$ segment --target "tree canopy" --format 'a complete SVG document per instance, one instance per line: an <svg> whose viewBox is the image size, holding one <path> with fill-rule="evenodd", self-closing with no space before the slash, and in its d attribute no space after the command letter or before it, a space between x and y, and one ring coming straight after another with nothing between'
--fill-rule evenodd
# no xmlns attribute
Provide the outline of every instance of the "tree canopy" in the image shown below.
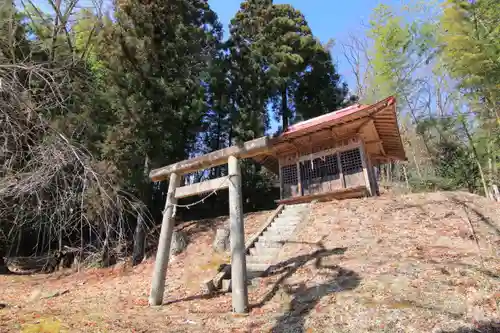
<svg viewBox="0 0 500 333"><path fill-rule="evenodd" d="M126 0L113 3L112 14L103 12L103 2L91 8L79 5L77 0L65 2L48 0L50 10L31 1L16 7L13 3L1 7L0 50L2 84L15 77L15 83L3 90L2 125L3 139L8 150L2 156L0 195L3 199L0 214L15 222L2 225L1 256L13 243L37 239L36 253L46 252L68 243L99 248L106 252L124 242L135 227L138 214L153 222L156 215L147 212L161 212L166 188L164 184L152 184L147 176L149 169L229 146L236 142L262 136L269 130L274 116L280 116L284 128L295 118L307 118L332 111L344 105L348 91L337 72L330 54L314 36L301 12L289 5L276 5L269 1L245 1L232 21L228 38L223 40L221 23L207 1L155 1ZM259 166L249 161L244 164L246 200L253 208L259 200L258 191L270 191L273 177ZM194 176L197 180L219 176L227 172L223 166ZM39 179L39 190L32 192L27 184L34 177ZM61 161L52 163L47 159L59 149ZM24 214L17 213L11 202L21 202ZM10 185L16 179L26 179L14 187Z"/></svg>
<svg viewBox="0 0 500 333"><path fill-rule="evenodd" d="M500 148L500 2L493 0L426 2L405 0L400 7L383 2L375 8L367 24L331 49L318 39L303 13L292 5L265 0L244 0L228 26L226 39L217 14L206 0L114 1L110 13L104 11L104 3L95 2L91 8L76 1L48 0L49 7L40 8L36 2L6 2L0 9L0 146L0 216L4 222L0 225L0 258L15 247L26 249L26 256L61 249L64 244L76 245L88 253L99 253L102 262L126 250L136 229L143 233L146 224L159 220L163 207L167 183L151 183L147 175L150 169L268 134L273 127L283 132L290 124L340 109L359 100L367 104L394 94L398 102L398 118L409 161L405 164L390 163L379 168L385 181L403 185L408 190L439 189L460 189L491 196L491 187L499 182ZM248 209L263 208L273 194L274 176L252 161L243 162L245 204ZM191 214L218 213L227 208L227 199L219 195ZM228 169L223 166L185 176L184 183L226 175ZM338 58L351 67L356 87L348 87L336 66Z"/></svg>

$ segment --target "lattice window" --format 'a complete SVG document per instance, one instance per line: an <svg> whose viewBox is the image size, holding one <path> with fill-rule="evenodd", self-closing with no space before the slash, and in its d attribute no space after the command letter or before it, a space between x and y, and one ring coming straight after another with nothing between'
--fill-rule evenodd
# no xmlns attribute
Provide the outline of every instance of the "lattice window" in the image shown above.
<svg viewBox="0 0 500 333"><path fill-rule="evenodd" d="M339 174L337 155L333 153L333 155L324 156L319 158L314 159L311 165L311 160L307 160L301 163L301 178L304 182L312 179L325 177L334 176Z"/></svg>
<svg viewBox="0 0 500 333"><path fill-rule="evenodd" d="M340 154L342 166L342 169L345 174L349 174L356 173L362 171L362 162L360 152L358 148L342 152Z"/></svg>
<svg viewBox="0 0 500 333"><path fill-rule="evenodd" d="M324 157L323 174L323 176L334 176L339 174L338 163L337 154L333 154L335 155L329 155Z"/></svg>
<svg viewBox="0 0 500 333"><path fill-rule="evenodd" d="M298 184L298 180L297 169L296 164L292 164L290 165L282 166L281 169L281 177L284 185L285 184L292 185L296 185Z"/></svg>
<svg viewBox="0 0 500 333"><path fill-rule="evenodd" d="M309 180L321 177L322 160L318 158L317 158L313 160L313 163L311 163L311 160L307 160L300 163L301 177L301 181L306 182Z"/></svg>

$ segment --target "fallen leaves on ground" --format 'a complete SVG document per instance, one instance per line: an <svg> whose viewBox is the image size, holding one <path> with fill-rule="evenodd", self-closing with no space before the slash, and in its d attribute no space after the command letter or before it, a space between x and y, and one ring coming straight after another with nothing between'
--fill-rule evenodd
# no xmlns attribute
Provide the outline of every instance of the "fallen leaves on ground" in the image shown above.
<svg viewBox="0 0 500 333"><path fill-rule="evenodd" d="M230 294L208 297L200 292L200 283L215 274L219 263L228 260L212 252L211 245L216 228L224 223L225 217L213 222L187 223L185 228L190 240L187 250L169 263L163 307L149 307L147 301L154 260L126 270L113 268L88 270L75 273L25 276L0 276L0 303L10 305L0 310L0 332L26 332L30 329L47 332L59 328L60 332L291 332L439 332L440 328L450 332L479 323L500 320L499 244L500 238L500 206L486 199L460 192L415 194L400 196L387 194L377 198L359 199L314 204L309 219L300 225L293 240L284 246L272 274L255 283L249 294L251 308L250 315L231 315L232 303ZM245 231L247 237L259 229L271 212L264 212L245 215ZM48 293L69 290L49 298L42 298ZM467 218L475 228L472 232Z"/></svg>

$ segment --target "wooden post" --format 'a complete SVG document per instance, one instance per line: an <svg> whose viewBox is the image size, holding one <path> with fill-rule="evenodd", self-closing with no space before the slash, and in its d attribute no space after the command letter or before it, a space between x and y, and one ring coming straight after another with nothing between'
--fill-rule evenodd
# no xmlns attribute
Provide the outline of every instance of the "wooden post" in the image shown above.
<svg viewBox="0 0 500 333"><path fill-rule="evenodd" d="M169 260L171 240L175 222L173 215L174 210L174 206L177 202L175 195L176 188L180 185L180 178L178 174L172 173L170 176L170 180L166 199L165 210L163 214L161 230L157 252L155 263L149 300L149 304L155 306L161 305L163 301L164 290L165 286L165 279Z"/></svg>
<svg viewBox="0 0 500 333"><path fill-rule="evenodd" d="M372 179L374 183L375 195L379 196L380 194L379 184L377 178L375 168L371 159L370 158L369 162Z"/></svg>
<svg viewBox="0 0 500 333"><path fill-rule="evenodd" d="M299 155L297 152L297 160L296 164L297 174L297 179L298 183L297 186L298 192L298 196L303 196L304 194L302 181L300 163L301 163L299 159Z"/></svg>
<svg viewBox="0 0 500 333"><path fill-rule="evenodd" d="M378 195L379 195L379 191L377 179L376 178L374 169L373 164L371 158L372 157L367 154L366 148L365 150L366 145L365 143L362 147L365 157L368 174L370 181L372 194L373 196Z"/></svg>
<svg viewBox="0 0 500 333"><path fill-rule="evenodd" d="M337 152L337 160L339 173L339 177L341 181L341 184L342 188L346 188L345 178L344 177L342 165L341 160L341 152Z"/></svg>
<svg viewBox="0 0 500 333"><path fill-rule="evenodd" d="M284 183L282 171L281 161L280 159L278 160L279 166L279 173L280 191L280 199L284 199Z"/></svg>
<svg viewBox="0 0 500 333"><path fill-rule="evenodd" d="M231 273L232 295L232 302L233 312L238 313L248 313L248 295L245 248L244 231L242 203L241 173L239 161L235 156L228 157L229 181L230 230L231 258Z"/></svg>
<svg viewBox="0 0 500 333"><path fill-rule="evenodd" d="M374 196L375 195L375 191L373 182L370 176L369 169L368 171L369 166L365 152L363 143L359 146L359 150L362 163L364 178L365 178L365 182L368 192L370 196Z"/></svg>

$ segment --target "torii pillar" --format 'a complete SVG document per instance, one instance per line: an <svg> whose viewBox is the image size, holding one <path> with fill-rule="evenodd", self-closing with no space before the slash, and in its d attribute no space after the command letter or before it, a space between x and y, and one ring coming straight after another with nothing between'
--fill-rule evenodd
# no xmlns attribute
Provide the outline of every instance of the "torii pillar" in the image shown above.
<svg viewBox="0 0 500 333"><path fill-rule="evenodd" d="M186 197L208 192L222 188L229 188L229 200L231 243L231 276L233 313L248 313L248 296L246 262L244 231L242 200L240 159L248 158L270 152L271 143L269 137L263 137L242 144L230 147L188 160L183 161L158 169L152 170L149 177L154 181L160 181L170 177L169 185L163 217L149 300L150 305L157 306L163 304L165 281L168 265L171 241L175 222L173 216L174 207L178 198ZM180 176L195 171L221 165L228 163L229 177L223 177L195 184L179 187Z"/></svg>

